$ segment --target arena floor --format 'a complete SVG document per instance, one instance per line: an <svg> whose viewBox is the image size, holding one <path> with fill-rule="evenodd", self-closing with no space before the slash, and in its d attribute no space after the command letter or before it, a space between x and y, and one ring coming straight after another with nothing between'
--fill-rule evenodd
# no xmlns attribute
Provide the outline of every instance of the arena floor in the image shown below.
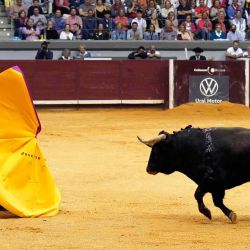
<svg viewBox="0 0 250 250"><path fill-rule="evenodd" d="M204 200L212 213L213 218L211 222L199 213L194 196L196 185L184 175L177 173L168 176L160 174L154 176L148 175L145 171L150 149L138 142L136 136L149 137L155 136L162 129L171 132L187 125L191 124L196 127L221 126L238 126L250 128L250 110L242 105L225 103L218 105L187 104L168 111L152 108L60 110L38 110L43 129L39 137L40 144L55 178L62 195L61 211L57 216L49 218L32 218L28 219L16 218L7 212L0 212L0 243L1 249L95 249L195 249L249 249L250 237L250 184L246 184L226 192L225 203L238 214L238 224L232 224L212 203L211 196L207 195Z"/></svg>

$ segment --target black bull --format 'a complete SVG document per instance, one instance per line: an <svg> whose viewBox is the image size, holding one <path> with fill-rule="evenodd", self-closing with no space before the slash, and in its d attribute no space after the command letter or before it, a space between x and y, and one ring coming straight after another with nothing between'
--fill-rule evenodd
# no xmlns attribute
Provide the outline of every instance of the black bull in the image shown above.
<svg viewBox="0 0 250 250"><path fill-rule="evenodd" d="M210 192L215 206L220 208L227 217L234 223L236 223L236 214L222 203L226 190L242 184L250 180L250 130L243 128L208 128L202 129L189 126L180 131L169 134L163 131L155 138L147 141L138 137L139 140L152 148L147 168L148 174L155 174L159 173L170 174L176 171L183 173L195 182L198 186L194 195L198 205L199 211L211 220L211 212L203 202L203 198L206 193Z"/></svg>

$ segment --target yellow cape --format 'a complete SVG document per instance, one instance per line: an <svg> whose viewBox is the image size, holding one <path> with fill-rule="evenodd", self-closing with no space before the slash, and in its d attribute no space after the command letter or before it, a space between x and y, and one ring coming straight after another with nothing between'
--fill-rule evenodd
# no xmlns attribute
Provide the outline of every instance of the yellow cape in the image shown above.
<svg viewBox="0 0 250 250"><path fill-rule="evenodd" d="M36 138L41 129L40 123L24 79L22 73L18 67L13 67L5 71L0 74L0 205L15 215L22 217L28 217L51 216L58 213L60 200L61 199L59 191L55 184L52 176L48 168L46 160L41 151Z"/></svg>

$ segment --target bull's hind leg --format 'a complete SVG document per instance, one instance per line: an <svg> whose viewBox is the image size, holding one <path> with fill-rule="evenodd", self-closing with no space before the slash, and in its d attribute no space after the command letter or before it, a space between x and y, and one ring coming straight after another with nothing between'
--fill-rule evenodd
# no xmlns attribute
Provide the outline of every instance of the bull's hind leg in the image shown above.
<svg viewBox="0 0 250 250"><path fill-rule="evenodd" d="M225 191L223 190L221 191L217 191L212 193L213 201L215 206L220 208L226 216L230 219L232 223L236 223L237 219L237 217L236 213L235 213L224 205L223 200L225 193Z"/></svg>
<svg viewBox="0 0 250 250"><path fill-rule="evenodd" d="M197 199L198 207L199 211L203 214L208 218L211 220L211 214L210 210L206 207L203 201L203 198L204 196L207 192L202 189L202 188L198 186L198 187L195 192L195 196L194 194L196 201Z"/></svg>

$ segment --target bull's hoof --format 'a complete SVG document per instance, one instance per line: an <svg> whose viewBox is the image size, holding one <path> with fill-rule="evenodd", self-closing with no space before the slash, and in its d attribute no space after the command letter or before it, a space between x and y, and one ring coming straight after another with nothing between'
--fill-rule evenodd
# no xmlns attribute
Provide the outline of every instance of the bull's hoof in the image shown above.
<svg viewBox="0 0 250 250"><path fill-rule="evenodd" d="M207 208L205 208L200 211L200 212L205 215L205 216L211 220L212 218L210 210Z"/></svg>
<svg viewBox="0 0 250 250"><path fill-rule="evenodd" d="M233 224L236 224L237 222L237 214L232 211L231 213L230 211L229 218Z"/></svg>

